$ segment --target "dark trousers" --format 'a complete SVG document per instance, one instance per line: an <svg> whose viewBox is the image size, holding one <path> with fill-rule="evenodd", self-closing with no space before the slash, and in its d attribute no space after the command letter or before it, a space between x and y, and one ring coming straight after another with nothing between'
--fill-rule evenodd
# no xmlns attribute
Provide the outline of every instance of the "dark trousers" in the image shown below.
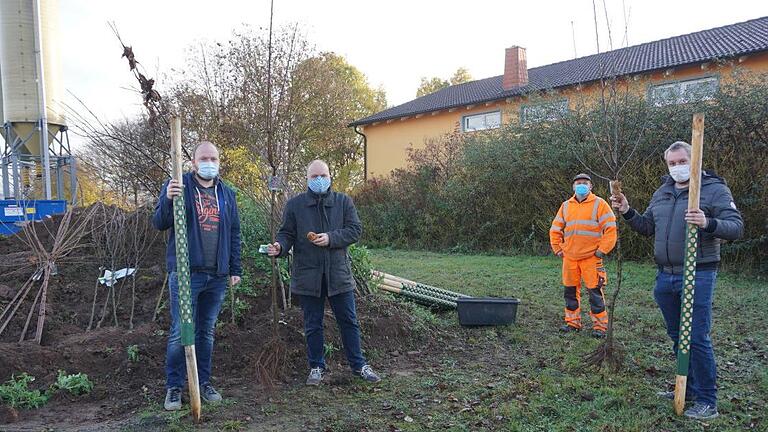
<svg viewBox="0 0 768 432"><path fill-rule="evenodd" d="M716 364L710 334L712 319L712 303L717 273L713 270L706 271L696 270L690 348L690 359L687 386L687 392L696 396L697 400L712 405L716 405L717 396L716 375ZM680 314L683 291L683 276L659 271L657 275L654 296L666 323L667 333L673 342L673 350L677 352L680 322Z"/></svg>
<svg viewBox="0 0 768 432"><path fill-rule="evenodd" d="M301 305L303 312L305 333L307 348L307 355L310 368L326 368L324 354L325 348L324 344L323 323L326 297L327 298L337 322L346 356L349 364L353 371L358 371L367 363L362 354L360 338L360 329L356 315L354 290L328 297L326 284L324 279L320 297L299 295Z"/></svg>
<svg viewBox="0 0 768 432"><path fill-rule="evenodd" d="M199 382L201 386L210 382L215 324L223 301L226 294L228 277L212 275L207 273L191 273L191 303L195 328L195 347ZM179 306L179 291L177 273L171 271L169 278L171 325L167 344L166 365L166 388L183 387L186 380L186 362L184 348L181 344L181 320Z"/></svg>

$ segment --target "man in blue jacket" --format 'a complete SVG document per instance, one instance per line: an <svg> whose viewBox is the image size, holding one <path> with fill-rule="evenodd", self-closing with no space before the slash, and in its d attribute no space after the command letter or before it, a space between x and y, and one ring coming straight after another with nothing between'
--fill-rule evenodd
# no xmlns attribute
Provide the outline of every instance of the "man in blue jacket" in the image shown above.
<svg viewBox="0 0 768 432"><path fill-rule="evenodd" d="M223 400L210 382L215 323L226 293L228 283L234 285L240 282L242 272L240 257L240 225L235 192L219 180L219 156L217 148L210 142L204 141L197 144L193 151L193 172L183 175L183 186L172 179L164 185L155 210L153 225L159 230L171 229L166 256L169 279L171 324L167 346L166 365L166 397L164 405L166 410L179 410L181 406L181 390L186 380L185 355L181 342L178 282L176 271L176 256L172 199L184 193L191 274L191 300L194 318L198 376L202 400L213 403Z"/></svg>
<svg viewBox="0 0 768 432"><path fill-rule="evenodd" d="M379 382L380 378L366 362L361 349L359 324L356 316L354 291L355 285L347 248L358 241L362 231L362 226L351 198L343 193L332 191L329 169L325 162L316 159L307 168L308 190L289 200L284 211L283 222L277 236L277 241L268 247L269 256L286 256L292 248L294 259L291 275L291 292L299 297L303 313L308 359L310 370L306 385L320 385L326 366L324 355L323 320L326 298L330 304L338 325L347 359L354 374L369 382Z"/></svg>
<svg viewBox="0 0 768 432"><path fill-rule="evenodd" d="M743 222L730 190L723 179L702 170L700 209L688 210L688 190L690 175L691 145L678 140L665 151L664 156L670 175L663 178L663 184L655 191L645 212L641 214L630 207L625 195L611 198L613 206L619 210L632 229L643 235L655 235L654 248L655 261L658 266L654 296L664 318L668 335L677 349L683 281L687 223L696 224L699 230L692 323L691 350L686 399L696 403L684 413L687 417L702 420L718 417L717 405L716 366L710 334L713 296L720 259L720 240L736 240L743 235ZM660 396L673 400L674 392L659 392Z"/></svg>

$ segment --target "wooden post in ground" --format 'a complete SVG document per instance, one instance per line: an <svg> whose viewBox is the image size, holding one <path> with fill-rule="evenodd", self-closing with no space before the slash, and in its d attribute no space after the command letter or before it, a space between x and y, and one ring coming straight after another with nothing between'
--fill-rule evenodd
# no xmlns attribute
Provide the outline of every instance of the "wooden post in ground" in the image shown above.
<svg viewBox="0 0 768 432"><path fill-rule="evenodd" d="M692 319L695 282L698 230L698 225L687 223L683 285L683 295L681 307L678 345L677 350L677 367L674 396L674 410L677 415L682 415L684 410L687 379L690 360L690 343L692 331ZM704 116L701 112L693 115L692 130L692 150L690 164L690 175L688 203L688 210L699 209L700 201L701 169L703 146Z"/></svg>
<svg viewBox="0 0 768 432"><path fill-rule="evenodd" d="M201 404L195 348L195 333L191 300L190 271L188 251L186 212L183 193L173 199L174 226L176 254L176 269L178 280L180 317L181 321L181 342L185 350L186 366L192 416L195 422L201 422ZM183 159L181 143L181 120L174 116L171 120L171 150L173 166L173 177L179 184L183 186L183 174L182 165Z"/></svg>

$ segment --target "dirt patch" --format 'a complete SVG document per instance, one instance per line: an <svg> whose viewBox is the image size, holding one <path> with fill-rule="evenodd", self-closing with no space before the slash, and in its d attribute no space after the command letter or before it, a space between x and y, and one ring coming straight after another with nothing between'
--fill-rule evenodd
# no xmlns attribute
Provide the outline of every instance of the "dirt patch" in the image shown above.
<svg viewBox="0 0 768 432"><path fill-rule="evenodd" d="M24 303L0 339L0 380L4 381L23 371L34 376L36 388L44 388L54 383L59 370L86 373L96 385L91 393L78 397L58 393L44 407L34 410L14 410L5 406L0 413L0 423L13 423L4 429L20 430L49 427L99 430L116 421L134 416L143 408L157 405L164 395L164 368L167 330L169 325L167 308L163 309L156 321L152 321L157 298L164 283L165 245L161 238L146 250L145 267L139 269L135 282L136 301L133 315L134 329L128 330L132 279L128 278L116 286L116 308L106 307L107 315L99 326L87 331L93 305L94 289L98 289L96 321L98 322L106 288L95 284L100 264L91 239L86 238L74 259L59 266L57 275L51 278L49 306L41 345L29 340L17 342L27 317L32 298ZM269 299L265 297L245 297L251 309L237 324L229 324L229 316L221 316L214 352L213 382L233 394L249 395L245 398L258 399L265 391L253 380L256 355L271 334ZM416 322L404 305L374 295L357 300L364 348L372 360L392 352L399 355L419 347L421 337L411 332ZM282 317L280 331L287 348L286 384L302 380L306 372L306 363L301 312L299 307L291 307ZM35 269L0 268L0 310L6 306ZM25 243L16 238L0 240L0 260L10 255L15 259L24 252ZM340 348L340 336L329 310L325 325L327 343ZM41 241L50 245L58 217L42 223ZM329 367L342 371L347 368L342 349L330 354ZM128 348L133 346L139 357L129 358ZM33 331L38 311L33 311Z"/></svg>

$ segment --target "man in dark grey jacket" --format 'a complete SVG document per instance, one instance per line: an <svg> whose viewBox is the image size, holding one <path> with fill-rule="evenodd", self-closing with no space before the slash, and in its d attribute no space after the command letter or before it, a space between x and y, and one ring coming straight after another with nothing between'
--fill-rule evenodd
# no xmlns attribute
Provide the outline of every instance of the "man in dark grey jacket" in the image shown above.
<svg viewBox="0 0 768 432"><path fill-rule="evenodd" d="M699 226L696 275L692 323L691 355L686 398L696 403L684 413L688 417L703 420L717 417L716 365L710 336L713 293L720 260L720 240L736 240L743 235L743 223L741 215L734 202L731 192L722 178L703 171L700 196L700 209L688 210L688 187L689 183L691 146L683 141L674 142L663 154L671 175L663 178L664 183L655 191L645 212L641 214L631 208L624 194L611 199L614 207L619 210L632 229L646 236L655 235L654 248L655 261L658 266L654 296L666 323L667 333L672 340L676 352L679 332L687 222ZM660 396L673 400L674 392L659 392Z"/></svg>
<svg viewBox="0 0 768 432"><path fill-rule="evenodd" d="M379 382L379 378L362 355L359 325L356 317L354 292L355 284L347 251L348 247L358 241L362 231L362 226L351 198L344 194L330 190L331 180L327 163L316 159L307 168L308 190L288 201L284 212L283 221L275 243L268 247L269 256L285 257L293 247L294 262L291 277L291 292L299 297L303 311L308 360L311 369L306 385L319 385L326 367L324 355L323 316L327 297L337 322L348 362L354 373L369 382Z"/></svg>

